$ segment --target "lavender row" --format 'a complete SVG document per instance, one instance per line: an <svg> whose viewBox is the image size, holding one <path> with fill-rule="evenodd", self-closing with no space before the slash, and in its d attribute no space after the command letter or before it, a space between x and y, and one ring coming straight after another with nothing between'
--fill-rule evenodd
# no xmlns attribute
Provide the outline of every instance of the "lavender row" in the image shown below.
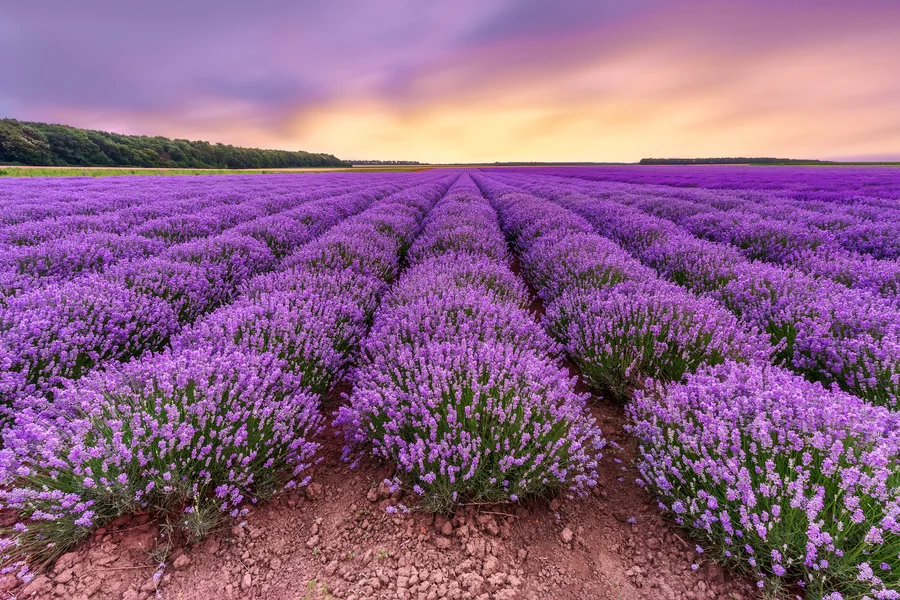
<svg viewBox="0 0 900 600"><path fill-rule="evenodd" d="M896 408L900 384L900 313L883 299L861 290L852 290L827 279L816 279L792 269L760 262L750 262L734 248L696 238L668 221L648 215L635 208L609 200L587 197L556 186L555 182L538 180L535 184L522 184L534 193L555 199L587 219L598 232L615 241L643 262L671 280L720 302L744 321L767 333L777 351L776 361L815 381L838 384L841 388L877 404Z"/></svg>
<svg viewBox="0 0 900 600"><path fill-rule="evenodd" d="M93 232L104 233L134 233L134 228L146 226L143 232L152 236L156 233L166 234L178 228L177 218L185 217L187 225L199 213L209 210L208 220L217 217L216 212L230 211L234 207L251 203L260 214L273 214L308 201L321 199L340 191L347 192L361 190L375 185L372 180L347 182L322 177L289 181L282 180L278 186L268 185L261 189L257 186L250 186L245 182L219 178L217 186L201 193L193 189L190 180L170 185L148 198L143 188L116 190L120 194L137 197L140 201L137 205L117 208L116 196L101 196L111 203L109 210L29 221L0 228L0 243L29 246L75 233ZM376 178L379 185L400 183L386 178ZM166 226L166 219L176 219L171 226Z"/></svg>
<svg viewBox="0 0 900 600"><path fill-rule="evenodd" d="M278 175L262 178L254 176L180 177L171 178L149 177L102 178L36 178L24 180L10 179L0 181L0 227L29 222L69 217L99 215L120 209L131 209L141 214L144 208L160 201L188 200L205 202L207 206L238 203L250 197L260 198L282 196L286 191L295 190L299 193L306 189L329 185L349 187L360 183L358 175L332 173L323 175ZM414 180L418 174L385 174L368 178L395 181ZM4 241L5 231L0 237Z"/></svg>
<svg viewBox="0 0 900 600"><path fill-rule="evenodd" d="M128 360L146 352L163 348L180 325L231 299L240 284L252 275L275 265L275 259L264 244L250 237L224 235L174 247L170 256L126 263L105 276L89 275L73 281L43 286L9 298L0 311L0 392L5 407L12 407L31 394L48 395L65 380L79 378L99 364ZM344 208L351 213L364 207L364 200L352 196ZM348 214L339 208L335 210L330 224Z"/></svg>
<svg viewBox="0 0 900 600"><path fill-rule="evenodd" d="M587 221L551 201L519 193L486 177L478 181L500 209L503 226L521 252L523 271L548 304L545 324L560 337L592 381L609 386L611 372L624 385L630 376L643 374L627 410L632 422L630 430L638 439L641 480L660 499L660 507L693 532L720 560L757 575L760 587L801 586L817 598L896 598L900 562L900 416L845 393L826 389L767 362L764 348L731 325L713 324L716 307L669 288L662 302L646 293L656 275L592 232ZM715 332L705 349L690 328L705 329ZM560 327L560 316L568 312L564 327Z"/></svg>
<svg viewBox="0 0 900 600"><path fill-rule="evenodd" d="M83 273L102 272L114 263L157 255L173 245L221 233L227 230L241 232L239 224L259 221L271 214L270 219L304 203L352 191L328 186L316 192L302 195L286 194L277 197L267 196L249 199L243 198L241 202L217 204L195 212L186 212L192 205L179 199L174 204L178 207L176 213L160 216L142 223L126 210L123 221L130 224L121 226L114 232L81 231L53 240L53 232L47 233L41 227L46 221L32 222L24 225L35 225L28 233L36 233L39 240L46 236L52 237L36 245L10 244L0 250L0 268L5 274L0 281L0 297L8 296L49 283L71 279ZM397 184L369 185L361 191L378 192L381 187L387 192L397 190ZM156 203L160 209L170 203ZM13 238L18 242L24 242L23 238ZM202 206L202 201L195 205Z"/></svg>
<svg viewBox="0 0 900 600"><path fill-rule="evenodd" d="M652 209L653 214L679 222L684 219L702 220L699 215L710 212L709 218L720 215L717 211L725 211L728 216L746 217L759 222L758 227L772 228L769 236L775 238L766 245L775 248L773 242L780 239L786 244L796 244L809 250L822 250L837 254L839 247L849 252L872 256L877 259L894 259L900 257L900 209L856 204L850 205L789 199L767 191L743 190L720 191L677 188L666 186L640 186L616 184L603 184L595 187L598 193L614 195L630 203L629 198L633 198L640 207ZM658 201L663 198L670 200L671 204ZM766 244L765 238L756 244Z"/></svg>
<svg viewBox="0 0 900 600"><path fill-rule="evenodd" d="M845 248L834 233L820 229L802 221L797 212L775 202L768 203L766 209L782 216L778 218L767 217L742 206L726 210L719 210L696 202L664 196L638 195L624 201L646 212L669 220L698 237L735 246L749 259L790 266L816 277L827 277L850 288L867 290L895 301L900 295L900 263L894 260L882 260ZM870 225L868 230L876 239L866 238L866 230L859 225L853 230L862 236L858 241L866 249L890 255L893 245L900 251L900 226L891 222Z"/></svg>
<svg viewBox="0 0 900 600"><path fill-rule="evenodd" d="M900 196L900 177L896 168L799 167L717 166L682 166L674 168L668 166L614 167L587 168L505 169L505 172L524 172L530 177L537 175L551 175L595 181L604 181L666 186L685 189L744 190L760 191L806 203L827 203L839 206L856 206L894 209Z"/></svg>
<svg viewBox="0 0 900 600"><path fill-rule="evenodd" d="M64 178L51 181L43 179L33 179L23 182L8 180L0 182L0 227L59 217L81 215L96 215L113 210L137 207L153 202L170 188L171 184L149 181L144 178L117 183L104 179L74 179ZM178 195L184 198L209 190L209 186L182 185L183 193Z"/></svg>
<svg viewBox="0 0 900 600"><path fill-rule="evenodd" d="M173 188L166 193L147 198L137 190L122 190L127 194L138 197L140 201L137 205L121 207L112 201L109 209L85 214L68 215L28 221L0 228L0 241L7 244L22 246L29 246L76 233L94 232L103 233L125 233L148 222L183 215L195 214L210 208L234 206L255 198L266 210L275 200L286 199L290 204L312 195L321 186L301 186L295 193L265 194L257 196L248 193L236 194L213 194L209 193L185 196L178 188Z"/></svg>
<svg viewBox="0 0 900 600"><path fill-rule="evenodd" d="M400 475L428 509L447 510L457 504L482 501L503 502L564 487L576 492L595 484L597 459L605 442L572 382L555 357L559 350L526 311L529 294L508 267L507 247L495 214L468 176L462 177L438 205L409 253L410 267L398 281L375 316L372 332L363 347L362 365L355 371L353 392L335 421L346 430L347 452L370 451L396 463Z"/></svg>
<svg viewBox="0 0 900 600"><path fill-rule="evenodd" d="M711 189L659 184L650 179L642 185L608 181L585 183L579 179L559 178L558 181L569 183L592 195L607 197L648 208L652 213L675 221L700 235L738 244L752 255L780 262L787 261L814 274L831 277L848 285L896 297L898 284L897 264L892 261L900 256L900 211L895 200L881 199L853 194L851 181L841 180L845 188L832 188L844 195L842 201L829 201L828 177L822 175L813 190L799 199L785 194L784 190L750 187ZM870 194L875 187L865 184L861 190Z"/></svg>
<svg viewBox="0 0 900 600"><path fill-rule="evenodd" d="M234 232L173 246L161 257L129 262L116 266L103 277L87 276L76 281L42 287L8 300L7 305L0 309L0 393L4 406L10 407L31 394L48 395L65 380L79 378L98 364L128 360L145 352L162 348L180 327L212 309L231 301L242 284L254 275L268 270L279 264L266 243ZM308 203L285 216L288 220L269 221L247 232L266 241L278 240L281 251L306 243L342 220L364 209L383 192L376 189L375 193L353 193Z"/></svg>
<svg viewBox="0 0 900 600"><path fill-rule="evenodd" d="M730 360L745 362L768 361L774 352L768 340L711 299L699 297L660 278L611 241L598 235L584 218L548 200L523 193L485 177L478 177L478 183L500 212L503 230L512 240L519 255L523 273L545 303L546 311L543 322L548 331L559 341L592 386L625 400L649 378L659 381L678 381L701 366L717 364Z"/></svg>
<svg viewBox="0 0 900 600"><path fill-rule="evenodd" d="M365 332L367 319L387 283L372 265L398 264L403 249L417 232L422 218L448 185L447 176L388 197L291 254L292 267L286 271L260 276L246 283L241 301L216 311L177 338L170 350L106 369L66 385L51 406L39 401L17 413L15 425L4 432L4 448L0 453L0 507L18 512L20 521L2 542L4 566L28 579L31 567L47 562L98 525L127 511L152 509L168 516L170 526L201 537L225 515L240 517L243 503L254 503L282 489L305 484L319 445L313 439L323 424L318 398L334 384Z"/></svg>
<svg viewBox="0 0 900 600"><path fill-rule="evenodd" d="M805 588L808 598L836 599L900 599L900 418L898 414L840 391L829 390L775 366L728 363L689 375L686 382L637 392L627 411L633 423L630 432L638 438L640 479L660 498L660 507L672 513L677 522L690 528L715 558L756 575L759 587L785 593L785 586Z"/></svg>
<svg viewBox="0 0 900 600"><path fill-rule="evenodd" d="M101 272L119 260L132 260L157 255L170 246L183 240L179 238L170 239L164 236L142 235L149 232L138 227L126 226L116 227L117 231L95 231L87 230L68 233L49 227L49 231L42 229L43 221L26 223L35 226L26 234L42 241L36 244L12 243L0 249L0 270L7 272L5 280L16 283L5 286L0 295L8 296L49 283L65 281L84 273ZM151 224L163 220L185 233L184 239L190 239L190 234L198 231L189 224L205 223L204 235L217 233L244 220L255 218L263 212L262 203L250 200L243 205L219 205L178 217L167 216L150 220ZM15 242L26 242L22 237L14 237ZM178 201L179 208L186 203ZM184 208L191 209L189 202ZM138 233L130 233L137 228Z"/></svg>
<svg viewBox="0 0 900 600"><path fill-rule="evenodd" d="M661 186L608 183L588 183L577 180L553 178L551 185L574 193L612 200L637 207L646 212L671 221L699 237L736 246L747 258L787 265L817 277L828 277L851 288L867 290L895 301L900 291L900 267L892 254L900 248L900 227L896 224L900 213L897 209L848 207L826 203L830 208L824 214L809 210L810 202L801 203L805 208L796 208L797 201L784 200L766 193L749 190L729 191L684 189ZM862 220L859 215L864 215L871 220Z"/></svg>

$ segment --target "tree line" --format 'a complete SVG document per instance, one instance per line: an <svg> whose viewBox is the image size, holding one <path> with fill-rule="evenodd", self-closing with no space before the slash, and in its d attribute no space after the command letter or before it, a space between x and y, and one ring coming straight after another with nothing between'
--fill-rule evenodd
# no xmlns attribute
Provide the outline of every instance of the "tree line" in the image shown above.
<svg viewBox="0 0 900 600"><path fill-rule="evenodd" d="M795 159L763 157L720 157L716 158L645 158L641 159L639 164L644 165L680 165L703 164L819 164L832 164L831 161L826 161L807 159Z"/></svg>
<svg viewBox="0 0 900 600"><path fill-rule="evenodd" d="M384 165L387 166L401 166L408 165L413 166L423 164L418 161L400 160L350 160L349 162L354 165L369 166L373 165L378 166Z"/></svg>
<svg viewBox="0 0 900 600"><path fill-rule="evenodd" d="M64 125L35 122L24 122L13 119L0 119L0 164L39 166L62 166L243 169L317 167L348 167L352 165L329 154L238 147L222 144L161 137L136 136L76 128Z"/></svg>

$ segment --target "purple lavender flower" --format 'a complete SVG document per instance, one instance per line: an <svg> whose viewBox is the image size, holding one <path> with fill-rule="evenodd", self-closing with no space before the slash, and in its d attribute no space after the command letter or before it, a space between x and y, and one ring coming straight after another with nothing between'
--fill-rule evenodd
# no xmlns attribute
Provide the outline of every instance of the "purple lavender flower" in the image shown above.
<svg viewBox="0 0 900 600"><path fill-rule="evenodd" d="M163 244L137 235L123 235L108 233L78 233L59 239L52 239L35 246L24 246L12 248L3 252L0 261L3 267L27 276L51 278L58 280L67 280L83 272L101 272L119 260L145 257L157 254L163 250Z"/></svg>
<svg viewBox="0 0 900 600"><path fill-rule="evenodd" d="M568 486L580 491L596 483L596 461L605 442L585 407L585 398L575 393L567 373L550 357L558 350L522 307L526 300L523 288L514 282L506 266L507 252L495 215L469 178L461 178L436 207L410 251L411 268L401 276L376 316L372 331L363 348L363 362L356 372L349 405L340 409L336 423L345 428L349 450L365 448L396 463L411 487L419 491L423 505L443 511L459 501L507 501Z"/></svg>
<svg viewBox="0 0 900 600"><path fill-rule="evenodd" d="M631 430L640 442L639 466L643 478L673 512L679 512L700 536L718 546L725 544L732 556L771 576L806 581L810 590L834 589L877 597L885 590L895 589L899 582L894 572L883 572L876 578L857 579L858 568L866 569L861 560L894 562L900 550L900 486L900 416L845 393L829 390L776 367L728 362L687 376L684 384L654 387L644 392L638 391L627 410L634 422ZM741 541L723 542L723 536L740 534ZM714 498L716 509L710 509L710 498Z"/></svg>
<svg viewBox="0 0 900 600"><path fill-rule="evenodd" d="M93 374L59 391L53 405L43 410L27 410L18 415L16 428L6 431L4 452L0 464L0 478L4 483L0 498L4 507L19 511L29 528L16 536L18 548L46 556L64 551L66 547L42 548L48 538L70 541L86 534L89 528L130 508L135 501L144 506L164 507L201 506L200 514L212 514L203 507L214 501L225 512L252 495L268 495L301 478L319 445L310 440L323 424L316 396L304 391L298 378L286 371L284 363L268 353L218 352L203 349L161 354ZM88 473L95 484L89 486L78 484Z"/></svg>
<svg viewBox="0 0 900 600"><path fill-rule="evenodd" d="M645 282L626 282L601 290L567 292L549 305L545 318L548 329L565 344L566 350L577 362L588 379L599 388L612 390L620 397L626 397L630 390L641 387L643 380L649 377L659 380L675 381L705 364L717 364L729 359L746 361L767 360L772 353L768 340L749 331L730 313L711 300L696 297L671 284L652 279Z"/></svg>
<svg viewBox="0 0 900 600"><path fill-rule="evenodd" d="M647 196L642 188L611 186L608 191L597 190L595 184L557 178L551 181L535 177L511 179L521 190L492 179L480 179L504 213L504 226L523 248L531 248L530 238L561 227L583 232L583 221L559 213L556 222L529 223L527 215L535 210L524 211L516 205L534 206L537 198L523 189L549 199L578 213L598 232L622 245L627 251L674 282L715 298L748 324L769 335L776 350L776 359L811 379L836 384L853 393L877 403L894 407L900 396L900 322L895 305L863 289L851 289L826 277L813 278L794 268L748 261L735 246L699 239L668 220L646 214L634 206Z"/></svg>
<svg viewBox="0 0 900 600"><path fill-rule="evenodd" d="M224 352L235 346L249 351L271 353L285 361L286 369L298 374L304 387L318 394L325 393L342 370L366 331L366 314L351 300L314 293L298 294L291 290L246 299L216 311L178 336L172 343L175 348L205 347Z"/></svg>
<svg viewBox="0 0 900 600"><path fill-rule="evenodd" d="M44 394L67 379L76 379L98 364L130 359L147 351L161 348L177 328L177 320L170 307L161 300L137 294L125 288L94 276L67 283L50 285L27 292L11 299L0 310L0 389L4 406L9 406L33 393Z"/></svg>

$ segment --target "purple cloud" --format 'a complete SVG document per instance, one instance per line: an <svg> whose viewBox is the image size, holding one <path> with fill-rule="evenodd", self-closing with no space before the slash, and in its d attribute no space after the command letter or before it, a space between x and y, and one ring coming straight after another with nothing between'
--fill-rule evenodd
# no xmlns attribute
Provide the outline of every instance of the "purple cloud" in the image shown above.
<svg viewBox="0 0 900 600"><path fill-rule="evenodd" d="M890 108L900 102L900 85L886 75L900 59L900 4L878 0L851 4L830 0L736 2L639 0L627 3L604 0L464 0L450 4L404 0L317 2L279 0L83 1L32 0L4 7L0 25L0 55L7 57L0 94L0 115L152 134L205 137L214 141L315 149L371 157L397 153L426 160L464 159L488 152L495 159L632 159L653 151L799 153L822 156L879 155L900 147L900 116ZM845 119L856 107L856 126Z"/></svg>

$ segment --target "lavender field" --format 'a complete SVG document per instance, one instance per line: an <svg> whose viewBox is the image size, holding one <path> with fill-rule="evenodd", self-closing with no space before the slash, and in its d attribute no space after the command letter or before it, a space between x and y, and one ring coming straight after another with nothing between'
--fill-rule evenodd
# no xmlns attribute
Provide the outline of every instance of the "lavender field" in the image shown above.
<svg viewBox="0 0 900 600"><path fill-rule="evenodd" d="M321 598L556 598L538 584L548 567L527 567L526 511L544 511L566 547L612 544L583 520L582 532L565 526L567 506L591 506L617 483L641 490L619 502L625 530L656 518L669 538L690 538L691 569L702 575L724 566L728 579L683 589L645 583L619 597L900 599L900 173L896 169L752 167L441 168L393 173L0 180L0 501L3 592L24 597L162 597L211 540L243 538L247 515L282 501L336 499L332 447L348 472L363 473L370 496L346 500L358 515L365 505L387 523L410 523L408 537L447 550L456 539L477 567L457 584L409 571L354 580L355 551L325 543L318 521L301 523L309 542L279 557L302 552L311 563L308 579L335 581ZM144 527L156 523L145 572L135 586L91 585L87 575L64 576L119 528ZM186 597L288 597L257 566L246 566L234 587L181 583ZM507 569L504 551L467 536L494 528L497 539L521 541ZM641 519L627 498L647 498ZM608 414L622 421L621 431L609 431Z"/></svg>

